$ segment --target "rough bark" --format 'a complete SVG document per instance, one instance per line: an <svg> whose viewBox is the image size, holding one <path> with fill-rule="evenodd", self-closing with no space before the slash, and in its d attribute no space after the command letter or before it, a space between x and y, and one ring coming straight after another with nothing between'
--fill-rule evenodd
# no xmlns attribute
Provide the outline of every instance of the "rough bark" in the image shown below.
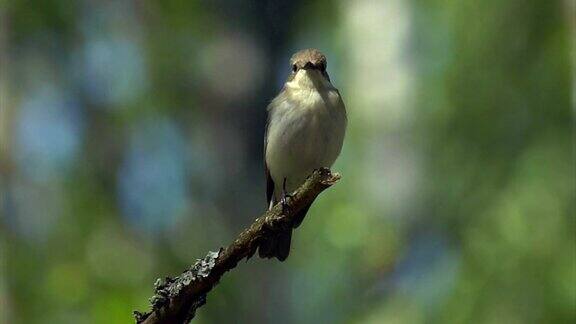
<svg viewBox="0 0 576 324"><path fill-rule="evenodd" d="M155 294L150 299L152 311L144 313L135 311L134 315L137 323L155 324L164 323L188 323L194 316L197 309L205 303L207 293L214 288L224 273L236 267L237 263L243 259L252 257L256 251L262 239L274 234L278 229L292 227L294 216L303 208L313 202L320 193L335 183L340 179L340 175L324 168L315 171L307 180L291 197L284 208L279 204L254 221L250 227L241 232L237 238L227 248L221 248L216 252L210 252L202 259L197 260L197 262L178 276L173 278L157 279L155 285Z"/></svg>

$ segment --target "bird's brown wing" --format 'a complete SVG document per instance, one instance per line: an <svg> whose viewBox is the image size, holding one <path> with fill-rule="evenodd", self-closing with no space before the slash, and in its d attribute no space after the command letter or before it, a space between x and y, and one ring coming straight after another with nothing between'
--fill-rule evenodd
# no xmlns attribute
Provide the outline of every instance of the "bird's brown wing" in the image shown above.
<svg viewBox="0 0 576 324"><path fill-rule="evenodd" d="M266 162L264 162L265 166L265 171L267 188L266 192L267 202L269 207L271 203L271 202L274 198L274 192L273 194L274 188L274 183L270 174L270 172L266 164Z"/></svg>
<svg viewBox="0 0 576 324"><path fill-rule="evenodd" d="M264 140L264 150L263 154L264 160L265 173L266 181L266 199L268 206L267 205L268 209L273 199L274 199L274 186L275 186L272 178L270 174L270 171L267 165L266 160L267 138L268 134L269 122L269 117L268 117L265 129Z"/></svg>
<svg viewBox="0 0 576 324"><path fill-rule="evenodd" d="M292 232L292 228L289 229L283 229L263 238L258 247L259 256L263 258L271 258L276 257L278 260L283 261L289 256ZM272 104L268 106L268 117L265 130L264 141L264 162L267 188L266 192L268 205L268 208L275 203L274 198L274 192L275 186L266 162L266 154L268 133L270 125L270 115L272 114L272 110L274 106L274 101L279 99L278 97L274 99ZM303 214L301 218L297 216L297 219L303 218Z"/></svg>

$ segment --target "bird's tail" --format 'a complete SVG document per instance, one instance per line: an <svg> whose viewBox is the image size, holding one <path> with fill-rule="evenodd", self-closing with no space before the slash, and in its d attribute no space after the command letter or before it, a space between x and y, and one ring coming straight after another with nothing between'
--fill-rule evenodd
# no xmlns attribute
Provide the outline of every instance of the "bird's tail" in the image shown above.
<svg viewBox="0 0 576 324"><path fill-rule="evenodd" d="M280 261L284 261L288 257L290 250L291 240L292 234L292 230L300 225L309 209L311 205L308 205L299 212L295 216L292 228L286 229L281 230L266 238L260 243L259 250L259 256L262 258L271 258L276 257Z"/></svg>

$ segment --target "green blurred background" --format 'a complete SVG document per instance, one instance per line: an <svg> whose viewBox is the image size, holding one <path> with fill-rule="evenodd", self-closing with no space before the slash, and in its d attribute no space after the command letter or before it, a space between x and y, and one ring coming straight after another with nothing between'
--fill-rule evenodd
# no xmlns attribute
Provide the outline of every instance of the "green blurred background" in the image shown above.
<svg viewBox="0 0 576 324"><path fill-rule="evenodd" d="M573 102L576 17L574 1L530 0L453 1L449 0L265 1L64 1L0 1L0 165L1 179L0 234L0 323L128 323L133 309L147 310L155 278L178 273L197 258L232 241L239 232L265 209L262 145L267 104L279 90L289 71L288 57L299 48L316 47L327 53L332 82L340 89L348 109L349 127L343 151L334 168L344 179L318 199L294 237L291 257L283 263L253 259L227 274L197 314L197 323L571 323L576 322L576 246Z"/></svg>

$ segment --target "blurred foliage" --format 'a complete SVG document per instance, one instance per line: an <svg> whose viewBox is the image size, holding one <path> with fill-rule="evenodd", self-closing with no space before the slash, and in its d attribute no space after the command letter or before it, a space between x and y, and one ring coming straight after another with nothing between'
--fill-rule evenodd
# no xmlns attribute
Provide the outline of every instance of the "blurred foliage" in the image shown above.
<svg viewBox="0 0 576 324"><path fill-rule="evenodd" d="M574 1L489 0L480 2L439 0L281 1L15 1L0 1L0 323L127 323L134 309L145 310L155 278L179 272L196 258L227 243L265 209L262 164L262 141L267 102L278 92L288 72L287 59L298 48L318 47L328 55L330 76L348 104L349 126L344 151L334 168L344 175L343 181L318 199L302 227L295 234L291 256L284 264L254 259L227 274L196 318L198 323L572 323L576 321L575 169L573 119L575 8Z"/></svg>

